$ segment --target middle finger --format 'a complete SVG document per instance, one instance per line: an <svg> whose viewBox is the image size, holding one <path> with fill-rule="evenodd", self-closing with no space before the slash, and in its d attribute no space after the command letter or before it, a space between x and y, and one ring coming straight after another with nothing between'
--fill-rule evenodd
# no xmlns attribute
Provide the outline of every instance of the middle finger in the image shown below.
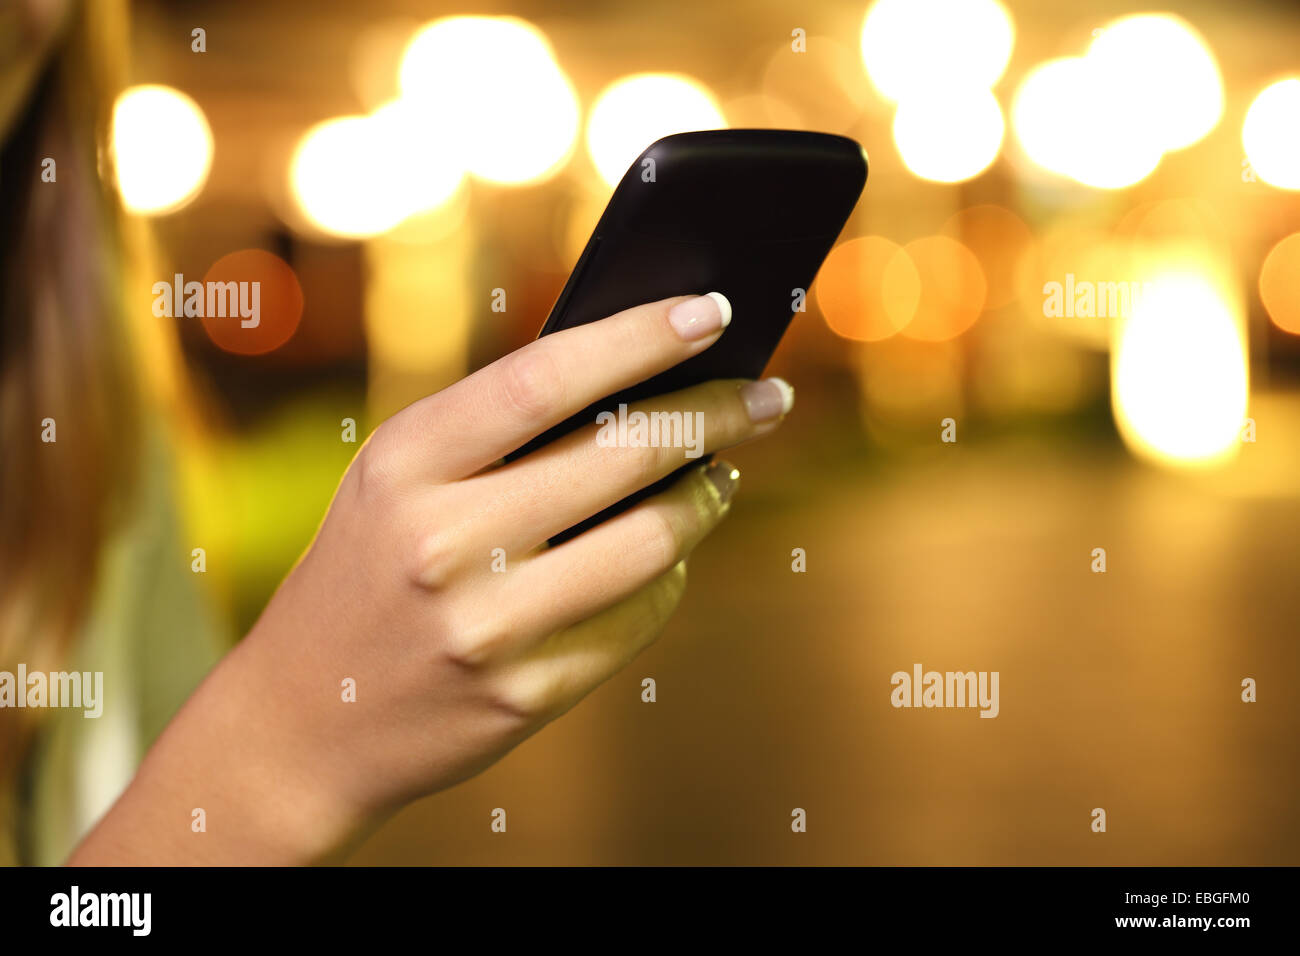
<svg viewBox="0 0 1300 956"><path fill-rule="evenodd" d="M665 476L691 460L774 431L793 405L793 389L779 377L757 381L717 380L629 405L626 412L626 436L611 422L583 427L505 466L467 480L483 500L498 502L509 523L495 534L510 554L533 550L543 542ZM644 413L648 422L652 412L661 412L660 427L643 436L636 433L636 412ZM661 414L681 412L681 427ZM679 443L664 445L665 434ZM659 439L660 444L644 444L645 439ZM692 447L684 447L689 436Z"/></svg>

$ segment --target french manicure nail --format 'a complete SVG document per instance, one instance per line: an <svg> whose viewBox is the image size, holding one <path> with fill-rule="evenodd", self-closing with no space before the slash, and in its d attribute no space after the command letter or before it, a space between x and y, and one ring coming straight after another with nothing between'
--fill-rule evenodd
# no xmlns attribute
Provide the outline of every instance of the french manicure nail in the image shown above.
<svg viewBox="0 0 1300 956"><path fill-rule="evenodd" d="M776 377L747 383L740 388L740 394L750 420L756 424L773 420L788 413L794 405L794 389L783 379Z"/></svg>
<svg viewBox="0 0 1300 956"><path fill-rule="evenodd" d="M726 328L732 317L731 305L725 296L718 292L712 292L677 304L668 313L669 322L680 337L686 341L694 341Z"/></svg>
<svg viewBox="0 0 1300 956"><path fill-rule="evenodd" d="M706 467L705 474L717 491L724 506L728 504L738 487L740 474L733 464L722 460L715 460Z"/></svg>

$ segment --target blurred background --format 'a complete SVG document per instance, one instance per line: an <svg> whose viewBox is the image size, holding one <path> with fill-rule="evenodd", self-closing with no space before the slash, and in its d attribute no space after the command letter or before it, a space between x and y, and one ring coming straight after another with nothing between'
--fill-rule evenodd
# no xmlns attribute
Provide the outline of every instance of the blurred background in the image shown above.
<svg viewBox="0 0 1300 956"><path fill-rule="evenodd" d="M662 642L564 718L477 779L409 808L368 840L357 863L1261 864L1298 862L1296 647L1300 438L1300 12L1287 2L1169 2L1148 12L1105 0L1081 7L1005 0L704 4L610 2L133 3L132 86L117 99L112 139L123 200L155 236L158 276L259 278L264 284L260 335L241 337L219 323L173 320L213 438L183 462L187 533L207 545L207 577L232 639L245 632L312 535L355 445L340 441L342 419L355 419L360 438L391 413L533 338L619 178L643 147L668 132L726 126L816 129L855 137L871 157L868 187L770 369L795 384L800 402L779 436L729 454L744 476L731 518L692 558L689 593ZM1001 714L891 708L889 675L919 662L929 669L1000 671ZM490 832L495 807L508 810L508 834ZM1107 834L1090 832L1094 807L1107 809ZM792 809L807 810L808 833L791 833ZM1258 681L1258 703L1241 702L1242 679ZM656 679L658 702L641 702L643 678Z"/></svg>

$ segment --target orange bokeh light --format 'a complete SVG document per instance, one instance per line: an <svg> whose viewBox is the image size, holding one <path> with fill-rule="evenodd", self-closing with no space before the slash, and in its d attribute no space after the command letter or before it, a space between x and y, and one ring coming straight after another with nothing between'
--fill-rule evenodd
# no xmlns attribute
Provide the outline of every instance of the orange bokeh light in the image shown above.
<svg viewBox="0 0 1300 956"><path fill-rule="evenodd" d="M946 236L936 235L913 241L904 248L920 278L921 295L913 319L901 329L903 335L918 340L936 342L954 338L972 326L985 307L988 285L979 260L965 245Z"/></svg>
<svg viewBox="0 0 1300 956"><path fill-rule="evenodd" d="M841 243L833 249L820 270L815 286L817 301L829 327L841 337L857 341L879 341L893 336L912 319L921 297L921 278L906 252L897 244L881 236L866 236Z"/></svg>
<svg viewBox="0 0 1300 956"><path fill-rule="evenodd" d="M1276 244L1265 259L1260 271L1259 288L1261 299L1273 323L1279 328L1289 333L1300 335L1300 233L1293 233Z"/></svg>
<svg viewBox="0 0 1300 956"><path fill-rule="evenodd" d="M287 342L298 328L304 305L303 292L294 270L280 257L261 249L245 249L223 256L212 265L204 279L204 283L243 283L242 288L252 289L251 283L257 283L258 313L255 324L246 328L240 315L222 317L204 314L202 322L211 340L223 350L240 355L259 355L272 351Z"/></svg>

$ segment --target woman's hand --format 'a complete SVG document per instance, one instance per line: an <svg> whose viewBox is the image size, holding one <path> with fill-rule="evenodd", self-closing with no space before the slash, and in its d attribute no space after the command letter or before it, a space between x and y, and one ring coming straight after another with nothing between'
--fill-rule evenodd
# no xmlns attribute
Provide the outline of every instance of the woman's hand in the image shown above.
<svg viewBox="0 0 1300 956"><path fill-rule="evenodd" d="M686 463L685 448L598 445L594 423L504 466L501 457L592 403L704 351L721 336L731 309L720 296L678 297L634 308L606 320L549 335L402 411L377 429L349 467L313 545L287 578L252 631L203 684L155 745L132 786L72 858L74 863L307 862L336 855L399 806L477 773L591 691L654 641L682 595L685 556L724 516L737 479L733 468L721 463L691 471L667 490L552 549L545 541ZM632 409L703 412L703 452L716 451L772 430L789 409L793 393L780 379L759 382L715 381L641 403ZM206 833L191 828L195 808L204 809Z"/></svg>

